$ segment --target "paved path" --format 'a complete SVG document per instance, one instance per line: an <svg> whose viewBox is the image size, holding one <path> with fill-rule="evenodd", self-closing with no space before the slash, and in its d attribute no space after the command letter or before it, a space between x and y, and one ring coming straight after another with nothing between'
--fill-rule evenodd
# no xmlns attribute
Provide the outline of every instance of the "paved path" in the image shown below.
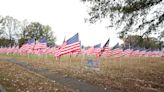
<svg viewBox="0 0 164 92"><path fill-rule="evenodd" d="M0 84L0 92L6 92L5 88Z"/></svg>
<svg viewBox="0 0 164 92"><path fill-rule="evenodd" d="M48 69L42 69L44 68L37 69L28 64L29 63L24 62L20 62L15 59L0 59L0 61L6 61L14 63L29 70L39 74L51 80L53 80L63 85L78 91L81 92L121 92L116 90L110 89L105 89L101 87L82 81L78 81L80 80L75 78L69 77L65 77L64 75L49 71Z"/></svg>

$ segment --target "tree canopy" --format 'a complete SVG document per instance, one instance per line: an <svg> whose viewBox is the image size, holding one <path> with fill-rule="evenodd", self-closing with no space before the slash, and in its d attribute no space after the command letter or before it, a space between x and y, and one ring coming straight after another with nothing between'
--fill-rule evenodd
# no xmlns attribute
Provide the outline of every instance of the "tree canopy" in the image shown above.
<svg viewBox="0 0 164 92"><path fill-rule="evenodd" d="M50 46L55 45L55 36L54 38L53 33L50 26L46 25L43 25L38 22L33 22L31 23L27 26L24 28L23 33L23 38L26 39L35 38L35 40L38 40L42 37L46 37L48 45Z"/></svg>
<svg viewBox="0 0 164 92"><path fill-rule="evenodd" d="M164 36L164 28L163 30L164 22L164 0L81 0L81 1L86 3L89 4L89 10L88 14L91 16L87 19L90 23L94 23L100 20L102 21L104 19L108 19L109 21L107 25L109 27L115 27L117 31L117 29L121 29L120 33L119 31L120 37L128 36L126 35L129 33L135 33L139 32L141 36L149 35L153 34L154 35L158 35L158 36L161 40Z"/></svg>
<svg viewBox="0 0 164 92"><path fill-rule="evenodd" d="M1 37L6 38L10 40L17 38L20 31L20 21L19 21L16 19L10 16L8 16L2 17L1 15L0 20L0 33Z"/></svg>
<svg viewBox="0 0 164 92"><path fill-rule="evenodd" d="M20 46L28 40L28 39L35 38L35 40L38 40L39 38L46 37L48 45L49 46L54 46L55 44L55 39L56 39L53 34L53 31L52 31L50 26L48 25L42 25L41 23L37 22L33 22L29 23L27 20L21 21L18 20L10 16L4 16L6 17L0 16L0 43L4 43L4 45L0 44L0 46L11 46L16 45L16 44Z"/></svg>
<svg viewBox="0 0 164 92"><path fill-rule="evenodd" d="M162 47L164 47L164 42L162 41L157 40L156 38L150 37L146 37L142 38L144 37L137 35L129 35L125 38L124 39L124 43L123 47L126 48L139 48L152 49L152 50L155 49L160 49L161 51Z"/></svg>

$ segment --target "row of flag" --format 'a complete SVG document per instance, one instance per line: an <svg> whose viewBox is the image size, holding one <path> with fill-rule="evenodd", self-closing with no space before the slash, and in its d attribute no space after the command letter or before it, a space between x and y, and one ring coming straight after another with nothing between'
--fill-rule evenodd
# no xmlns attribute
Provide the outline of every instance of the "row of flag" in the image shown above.
<svg viewBox="0 0 164 92"><path fill-rule="evenodd" d="M160 57L164 56L164 52L160 51L153 51L149 49L137 48L130 49L128 48L120 48L119 43L118 43L114 46L111 48L109 48L109 45L110 39L107 40L105 44L104 44L102 48L100 43L91 47L87 49L82 49L81 47L81 43L79 39L79 35L78 33L76 34L67 40L66 41L64 40L62 45L61 45L58 47L51 47L53 48L47 47L47 41L45 37L42 38L37 42L36 43L34 38L28 40L27 43L23 44L21 48L15 47L4 48L0 48L0 53L8 54L12 53L23 54L38 54L36 55L45 54L52 54L56 57L61 57L63 55L67 54L71 55L73 54L80 55L78 54L89 55L96 55L96 57L105 56L123 57L124 56L142 57Z"/></svg>

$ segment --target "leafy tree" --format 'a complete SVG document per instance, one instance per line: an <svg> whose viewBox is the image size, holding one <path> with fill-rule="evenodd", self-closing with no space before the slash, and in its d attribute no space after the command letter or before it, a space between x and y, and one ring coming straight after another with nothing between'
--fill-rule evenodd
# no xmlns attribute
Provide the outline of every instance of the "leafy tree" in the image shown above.
<svg viewBox="0 0 164 92"><path fill-rule="evenodd" d="M9 39L10 42L11 40L11 46L12 44L12 40L16 39L19 35L17 34L20 32L18 32L20 28L20 22L16 19L12 18L14 17L8 16L4 16L6 17L1 17L0 22L0 29L1 37L8 39Z"/></svg>
<svg viewBox="0 0 164 92"><path fill-rule="evenodd" d="M10 40L5 38L0 38L0 47L5 47L14 46L15 45L15 41L14 40Z"/></svg>
<svg viewBox="0 0 164 92"><path fill-rule="evenodd" d="M144 37L137 35L129 35L125 38L124 39L124 47L134 48L137 47L149 49L149 48L152 49L160 49L161 50L163 46L163 42L158 40L158 39L150 37L146 37L142 38Z"/></svg>
<svg viewBox="0 0 164 92"><path fill-rule="evenodd" d="M164 30L163 30L160 35L159 38L163 40L164 40Z"/></svg>
<svg viewBox="0 0 164 92"><path fill-rule="evenodd" d="M54 36L53 31L52 31L50 26L47 25L43 27L44 31L42 32L44 33L43 36L47 38L48 47L49 46L54 46L55 44L56 38Z"/></svg>
<svg viewBox="0 0 164 92"><path fill-rule="evenodd" d="M3 43L6 46L12 46L14 44L19 43L19 47L20 46L23 44L29 39L34 37L37 40L42 37L46 37L48 44L48 46L53 46L55 45L55 41L56 39L53 34L53 31L52 31L50 26L46 25L43 25L38 22L34 22L30 23L26 20L25 20L22 22L21 22L14 18L10 16L6 16L4 17L0 16L0 38L2 38L1 41L2 42L1 47ZM7 42L3 42L4 39ZM13 44L13 40L15 40L14 42Z"/></svg>
<svg viewBox="0 0 164 92"><path fill-rule="evenodd" d="M106 26L111 27L113 27L117 29L121 29L120 33L121 37L125 37L127 34L135 32L140 32L140 35L144 36L147 35L154 34L158 33L159 34L163 33L164 19L164 0L81 0L81 1L86 3L89 4L89 10L88 14L91 16L87 19L90 23L94 23L100 20L107 19L109 20L109 24ZM159 36L162 37L164 36Z"/></svg>
<svg viewBox="0 0 164 92"><path fill-rule="evenodd" d="M55 36L54 38L53 33L50 26L46 25L46 26L41 24L38 22L33 22L31 23L27 26L24 28L23 33L22 41L25 41L25 39L29 39L34 37L36 41L37 40L38 40L42 37L46 37L47 41L49 46L55 45Z"/></svg>
<svg viewBox="0 0 164 92"><path fill-rule="evenodd" d="M0 36L4 33L4 29L5 27L3 25L3 18L4 17L0 16Z"/></svg>
<svg viewBox="0 0 164 92"><path fill-rule="evenodd" d="M135 35L129 35L128 37L124 39L125 45L127 47L131 48L138 47L142 47L143 39L141 36Z"/></svg>

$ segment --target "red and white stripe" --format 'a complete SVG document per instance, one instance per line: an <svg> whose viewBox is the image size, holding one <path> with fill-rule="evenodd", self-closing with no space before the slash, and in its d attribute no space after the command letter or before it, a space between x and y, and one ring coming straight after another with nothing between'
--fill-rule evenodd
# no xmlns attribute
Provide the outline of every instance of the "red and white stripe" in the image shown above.
<svg viewBox="0 0 164 92"><path fill-rule="evenodd" d="M34 49L43 49L47 48L47 43L36 43L34 47Z"/></svg>
<svg viewBox="0 0 164 92"><path fill-rule="evenodd" d="M123 56L130 56L133 51L134 50L127 49L122 52Z"/></svg>
<svg viewBox="0 0 164 92"><path fill-rule="evenodd" d="M60 46L62 47L60 48L56 51L55 56L60 56L65 54L72 53L80 52L81 51L80 42L77 42L72 44Z"/></svg>

